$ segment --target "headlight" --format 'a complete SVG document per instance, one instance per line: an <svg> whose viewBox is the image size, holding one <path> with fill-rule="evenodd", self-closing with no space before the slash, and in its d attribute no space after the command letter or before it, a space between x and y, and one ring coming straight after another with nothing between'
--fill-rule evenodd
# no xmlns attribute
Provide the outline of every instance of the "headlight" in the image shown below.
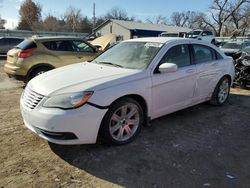
<svg viewBox="0 0 250 188"><path fill-rule="evenodd" d="M89 91L87 92L82 92L65 94L53 96L47 99L43 105L44 107L48 107L53 108L51 107L67 109L77 108L85 104L89 99L92 96L93 92Z"/></svg>

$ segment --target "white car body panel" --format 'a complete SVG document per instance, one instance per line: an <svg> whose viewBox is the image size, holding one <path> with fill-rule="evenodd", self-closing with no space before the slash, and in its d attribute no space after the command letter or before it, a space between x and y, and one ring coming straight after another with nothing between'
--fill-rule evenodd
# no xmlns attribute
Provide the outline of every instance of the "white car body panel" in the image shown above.
<svg viewBox="0 0 250 188"><path fill-rule="evenodd" d="M22 96L21 99L21 110L25 125L40 136L48 141L60 144L72 144L95 143L101 123L110 105L119 98L129 95L137 95L144 99L147 105L148 118L154 119L161 116L210 99L218 81L225 75L229 75L233 80L234 74L234 67L232 63L232 59L227 57L214 46L205 43L201 41L189 39L177 39L160 37L158 38L148 38L129 40L132 41L148 41L165 43L146 69L140 70L127 69L106 65L91 63L82 63L66 66L46 73L32 79L27 86L35 92L45 96L35 109L29 109L24 106ZM179 68L176 72L168 73L154 73L158 63L164 55L172 46L180 44L192 44L194 43L209 46L217 51L224 59L200 64L195 64L185 67ZM94 91L94 93L86 104L76 109L68 110L64 110L56 108L45 108L43 105L47 98L56 95L80 91ZM59 132L72 132L76 134L78 139L74 140L57 140L46 137L38 129Z"/></svg>

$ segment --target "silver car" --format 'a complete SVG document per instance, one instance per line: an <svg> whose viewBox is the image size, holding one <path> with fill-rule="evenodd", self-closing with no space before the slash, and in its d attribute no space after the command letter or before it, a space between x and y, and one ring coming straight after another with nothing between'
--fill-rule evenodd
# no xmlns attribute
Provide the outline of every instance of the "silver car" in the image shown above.
<svg viewBox="0 0 250 188"><path fill-rule="evenodd" d="M23 38L13 37L0 37L0 55L4 55L5 56L10 49L17 45L24 40Z"/></svg>

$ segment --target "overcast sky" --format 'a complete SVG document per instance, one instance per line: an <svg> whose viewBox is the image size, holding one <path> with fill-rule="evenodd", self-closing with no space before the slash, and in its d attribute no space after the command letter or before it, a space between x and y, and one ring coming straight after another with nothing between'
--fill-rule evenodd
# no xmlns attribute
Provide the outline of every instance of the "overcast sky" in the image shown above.
<svg viewBox="0 0 250 188"><path fill-rule="evenodd" d="M169 17L173 12L188 11L196 11L207 12L208 8L211 3L211 0L162 0L33 0L40 4L42 8L42 16L44 17L49 14L60 17L66 10L70 6L78 8L82 10L82 14L91 18L93 14L93 4L95 1L96 7L96 15L99 16L103 15L109 10L113 7L119 7L127 11L129 16L135 16L135 18L143 21L148 18L152 18L160 14ZM23 0L2 0L0 8L0 14L2 18L8 20L7 28L11 29L16 26L18 21L19 17L18 11Z"/></svg>

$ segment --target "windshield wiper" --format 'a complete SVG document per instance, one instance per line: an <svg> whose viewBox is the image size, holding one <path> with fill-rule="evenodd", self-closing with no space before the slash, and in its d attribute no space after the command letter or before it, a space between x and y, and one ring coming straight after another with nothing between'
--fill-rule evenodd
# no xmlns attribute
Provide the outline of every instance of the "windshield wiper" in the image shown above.
<svg viewBox="0 0 250 188"><path fill-rule="evenodd" d="M123 66L121 65L116 64L109 62L99 62L97 63L110 65L123 68Z"/></svg>

